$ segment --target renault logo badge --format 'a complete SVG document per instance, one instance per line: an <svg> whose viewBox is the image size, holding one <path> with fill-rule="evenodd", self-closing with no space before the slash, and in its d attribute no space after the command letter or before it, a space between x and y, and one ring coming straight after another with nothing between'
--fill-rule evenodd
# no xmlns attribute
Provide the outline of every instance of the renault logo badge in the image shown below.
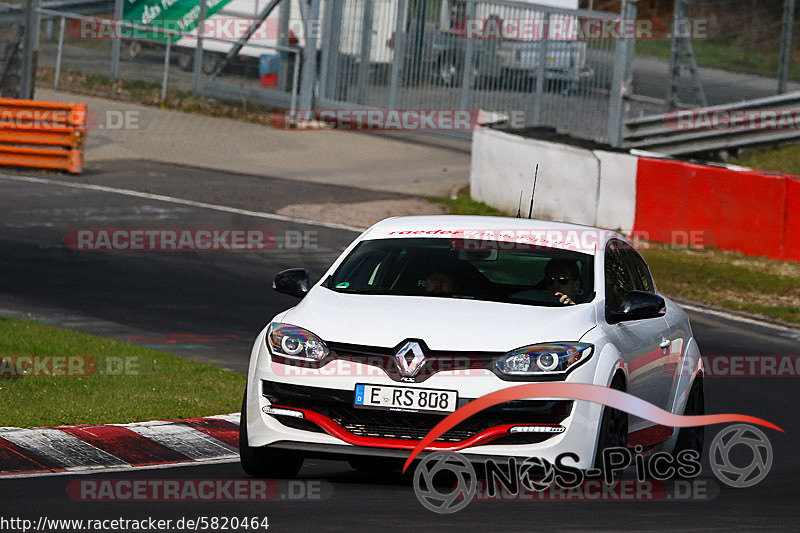
<svg viewBox="0 0 800 533"><path fill-rule="evenodd" d="M401 374L406 377L413 377L417 375L426 360L425 356L420 346L417 342L409 341L404 344L397 352L395 357Z"/></svg>

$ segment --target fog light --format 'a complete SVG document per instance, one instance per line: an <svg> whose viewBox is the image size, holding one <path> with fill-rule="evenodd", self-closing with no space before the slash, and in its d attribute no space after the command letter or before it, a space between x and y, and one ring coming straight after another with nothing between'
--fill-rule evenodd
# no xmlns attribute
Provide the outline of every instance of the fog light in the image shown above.
<svg viewBox="0 0 800 533"><path fill-rule="evenodd" d="M298 418L304 418L303 412L295 410L283 408L276 407L268 405L262 407L262 411L266 414L273 415L288 416Z"/></svg>
<svg viewBox="0 0 800 533"><path fill-rule="evenodd" d="M509 433L561 433L565 431L565 427L561 425L540 426L530 425L524 426L514 426L509 429Z"/></svg>

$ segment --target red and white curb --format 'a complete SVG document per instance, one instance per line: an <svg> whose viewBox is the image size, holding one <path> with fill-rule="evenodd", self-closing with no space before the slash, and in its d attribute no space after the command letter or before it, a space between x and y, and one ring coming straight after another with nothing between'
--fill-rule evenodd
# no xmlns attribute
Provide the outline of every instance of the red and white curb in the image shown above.
<svg viewBox="0 0 800 533"><path fill-rule="evenodd" d="M0 428L0 479L20 477L114 471L136 468L161 468L238 461L238 448L239 412L234 414L170 421L156 421L128 424L65 426L27 429L10 427Z"/></svg>

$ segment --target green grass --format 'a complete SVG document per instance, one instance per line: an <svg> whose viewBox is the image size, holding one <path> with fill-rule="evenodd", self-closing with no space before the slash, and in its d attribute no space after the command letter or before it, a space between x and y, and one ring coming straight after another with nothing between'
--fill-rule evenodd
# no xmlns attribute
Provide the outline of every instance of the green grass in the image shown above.
<svg viewBox="0 0 800 533"><path fill-rule="evenodd" d="M433 202L448 206L450 214L459 215L473 215L496 216L507 216L507 214L482 202L476 201L471 198L468 190L463 190L458 193L457 199L447 198L438 198L432 199Z"/></svg>
<svg viewBox="0 0 800 533"><path fill-rule="evenodd" d="M250 103L244 100L240 101L195 97L189 91L167 90L166 99L161 101L161 83L138 80L120 80L113 82L105 75L87 74L78 69L65 64L60 76L59 90L72 93L140 104L185 112L246 121L263 125L272 125L272 115L278 108ZM54 69L43 67L37 70L36 83L41 87L54 87Z"/></svg>
<svg viewBox="0 0 800 533"><path fill-rule="evenodd" d="M775 51L774 53L766 53L754 48L745 48L731 44L707 39L694 39L692 44L698 66L713 67L738 72L753 74L777 78L779 54ZM641 40L636 42L635 54L652 56L668 60L671 52L671 42L667 40ZM790 78L795 80L800 79L800 72L793 73L790 67Z"/></svg>
<svg viewBox="0 0 800 533"><path fill-rule="evenodd" d="M0 426L26 427L81 424L123 423L160 419L172 419L203 416L234 412L240 409L246 377L211 365L202 365L177 356L125 343L52 327L33 321L0 317ZM74 355L91 356L83 366L96 372L81 372L89 375L19 376L20 365L10 363L10 357L24 355L57 356Z"/></svg>
<svg viewBox="0 0 800 533"><path fill-rule="evenodd" d="M661 248L656 248L642 250L660 290L667 295L725 308L750 312L790 322L800 323L800 263L779 261L760 257L746 256L740 253L711 249L698 250Z"/></svg>
<svg viewBox="0 0 800 533"><path fill-rule="evenodd" d="M664 247L657 243L643 243L650 246L642 249L660 291L669 296L729 309L749 312L794 323L800 323L800 263L775 260L708 248L700 250L684 248ZM462 191L457 200L445 199L434 200L451 208L451 214L492 215L509 216L483 203L470 199L468 191ZM800 154L800 147L791 147L797 149Z"/></svg>
<svg viewBox="0 0 800 533"><path fill-rule="evenodd" d="M800 145L791 145L776 149L771 148L731 161L734 164L764 170L796 175L800 175Z"/></svg>

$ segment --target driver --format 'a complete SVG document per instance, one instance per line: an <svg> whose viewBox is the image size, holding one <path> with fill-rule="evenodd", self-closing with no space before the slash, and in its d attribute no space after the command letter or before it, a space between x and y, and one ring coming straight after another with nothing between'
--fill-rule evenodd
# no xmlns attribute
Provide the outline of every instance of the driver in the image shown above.
<svg viewBox="0 0 800 533"><path fill-rule="evenodd" d="M459 284L454 277L446 273L437 271L429 274L425 279L424 286L426 292L435 293L454 293L457 289Z"/></svg>
<svg viewBox="0 0 800 533"><path fill-rule="evenodd" d="M552 258L548 263L545 269L545 280L547 289L551 291L561 304L566 305L576 305L575 300L580 293L581 283L578 267L576 262L572 260Z"/></svg>

